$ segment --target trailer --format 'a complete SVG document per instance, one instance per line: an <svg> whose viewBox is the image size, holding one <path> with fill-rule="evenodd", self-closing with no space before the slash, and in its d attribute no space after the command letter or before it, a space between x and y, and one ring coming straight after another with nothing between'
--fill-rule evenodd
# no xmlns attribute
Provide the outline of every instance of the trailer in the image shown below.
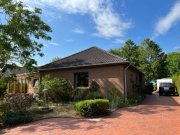
<svg viewBox="0 0 180 135"><path fill-rule="evenodd" d="M156 83L157 85L157 91L159 91L159 87L161 83L173 83L173 82L172 78L163 78L161 79L157 79Z"/></svg>

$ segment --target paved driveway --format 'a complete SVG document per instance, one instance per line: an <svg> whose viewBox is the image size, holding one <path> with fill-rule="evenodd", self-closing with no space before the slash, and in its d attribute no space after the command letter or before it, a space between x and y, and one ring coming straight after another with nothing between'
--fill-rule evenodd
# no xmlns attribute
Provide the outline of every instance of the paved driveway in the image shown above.
<svg viewBox="0 0 180 135"><path fill-rule="evenodd" d="M106 118L101 119L89 120L80 119L64 118L60 118L48 119L35 122L17 127L10 129L3 130L0 134L11 135L180 135L180 97L170 97L164 96L160 97L157 95L151 95L146 98L141 105L134 107L123 108L118 110L110 116Z"/></svg>

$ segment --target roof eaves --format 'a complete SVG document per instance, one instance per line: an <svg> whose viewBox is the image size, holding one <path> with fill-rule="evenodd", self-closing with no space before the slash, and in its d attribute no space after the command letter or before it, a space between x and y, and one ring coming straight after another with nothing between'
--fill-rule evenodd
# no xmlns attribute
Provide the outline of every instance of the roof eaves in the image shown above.
<svg viewBox="0 0 180 135"><path fill-rule="evenodd" d="M99 66L108 65L121 64L126 64L130 62L126 61L124 62L116 62L108 63L94 64L86 65L72 66L64 67L50 68L43 69L39 69L39 71L51 70L64 69L75 68L86 67Z"/></svg>

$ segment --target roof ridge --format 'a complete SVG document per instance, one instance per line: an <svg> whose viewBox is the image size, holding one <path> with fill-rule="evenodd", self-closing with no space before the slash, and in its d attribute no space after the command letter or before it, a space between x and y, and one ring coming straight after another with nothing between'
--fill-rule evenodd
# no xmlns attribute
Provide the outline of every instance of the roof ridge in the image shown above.
<svg viewBox="0 0 180 135"><path fill-rule="evenodd" d="M95 50L93 51L100 51L100 52L105 54L109 56L110 57L112 58L110 59L114 59L119 60L125 62L130 62L125 59L116 55L112 54L111 53L96 46L92 46L92 47L85 49L81 51L75 53L71 55L65 57L59 60L52 62L50 62L46 64L41 66L41 67L48 66L52 64L63 64L63 61L67 61L68 59L69 58L70 58L79 54L87 52L92 49L94 48Z"/></svg>
<svg viewBox="0 0 180 135"><path fill-rule="evenodd" d="M86 51L95 47L93 45L92 47L85 49L81 51L75 53L71 55L65 57L61 59L61 60L65 59L69 57L71 57L78 54Z"/></svg>
<svg viewBox="0 0 180 135"><path fill-rule="evenodd" d="M41 66L41 67L44 66L48 65L49 64L55 63L59 61L61 61L68 58L69 57L71 57L78 54L86 51L95 47L95 46L91 46L93 47L90 47L81 51L75 53L65 57L59 60L52 62L50 62L46 64ZM96 47L96 48L97 48L98 47Z"/></svg>
<svg viewBox="0 0 180 135"><path fill-rule="evenodd" d="M119 58L123 60L127 61L127 59L120 57L111 53L100 48L95 46L95 48L96 48L108 54L117 58Z"/></svg>

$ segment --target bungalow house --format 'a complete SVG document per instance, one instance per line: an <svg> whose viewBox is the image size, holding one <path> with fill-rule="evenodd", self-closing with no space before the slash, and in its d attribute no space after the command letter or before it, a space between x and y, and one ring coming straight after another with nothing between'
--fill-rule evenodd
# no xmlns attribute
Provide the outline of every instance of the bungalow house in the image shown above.
<svg viewBox="0 0 180 135"><path fill-rule="evenodd" d="M21 71L15 72L16 76L16 82L9 84L8 89L9 92L24 92L37 93L37 86L36 88L37 83L41 81L44 76L48 75L51 77L57 77L61 76L67 79L73 88L88 88L92 81L96 81L100 87L101 92L105 95L107 94L107 91L113 87L116 87L125 98L132 96L136 94L142 94L142 90L144 85L144 76L142 72L128 62L127 60L112 54L101 49L96 47L92 47L82 51L69 56L57 61L49 63L38 68L38 72L34 73L28 73L25 71ZM26 85L19 85L20 83ZM30 76L30 79L27 78Z"/></svg>
<svg viewBox="0 0 180 135"><path fill-rule="evenodd" d="M99 48L95 47L90 48L82 51L69 56L57 61L49 63L40 67L39 69L40 79L47 75L51 77L55 77L62 76L68 80L72 87L77 88L75 87L82 88L88 88L90 85L92 81L96 81L100 87L102 93L106 96L108 89L111 89L112 87L116 87L121 93L124 97L129 97L134 95L135 94L142 94L142 91L144 83L144 76L142 72L128 62L127 60L114 55Z"/></svg>

